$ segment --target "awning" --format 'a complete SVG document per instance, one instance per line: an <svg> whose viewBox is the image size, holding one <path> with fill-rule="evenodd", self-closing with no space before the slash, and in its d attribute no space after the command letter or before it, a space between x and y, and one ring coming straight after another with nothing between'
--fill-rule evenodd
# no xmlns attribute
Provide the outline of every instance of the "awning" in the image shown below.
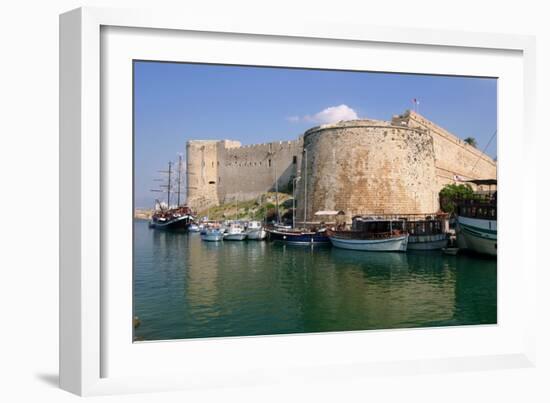
<svg viewBox="0 0 550 403"><path fill-rule="evenodd" d="M497 180L495 179L473 179L475 180L470 180L467 182L473 183L477 185L495 185L497 184Z"/></svg>
<svg viewBox="0 0 550 403"><path fill-rule="evenodd" d="M318 216L329 216L340 215L344 215L346 214L342 211L326 210L328 211L318 211L313 215Z"/></svg>

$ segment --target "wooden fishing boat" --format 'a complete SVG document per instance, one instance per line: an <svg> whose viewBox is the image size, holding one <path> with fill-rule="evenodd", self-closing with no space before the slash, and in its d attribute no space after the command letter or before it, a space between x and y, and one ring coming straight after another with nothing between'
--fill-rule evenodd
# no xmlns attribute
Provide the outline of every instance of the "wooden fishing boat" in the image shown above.
<svg viewBox="0 0 550 403"><path fill-rule="evenodd" d="M445 229L444 221L445 221L448 215L441 215L437 216L433 215L424 215L420 216L416 215L414 216L406 216L407 220L405 224L406 231L409 233L409 237L407 247L408 250L440 250L448 245L448 238Z"/></svg>
<svg viewBox="0 0 550 403"><path fill-rule="evenodd" d="M289 244L300 245L329 245L330 241L328 237L325 229L316 230L300 229L287 228L287 229L272 227L268 227L266 231L270 240Z"/></svg>
<svg viewBox="0 0 550 403"><path fill-rule="evenodd" d="M352 218L352 227L350 230L342 229L330 229L326 231L333 246L344 249L379 252L406 252L409 235L404 229L405 225L403 220L380 219L375 217L369 217L357 216Z"/></svg>

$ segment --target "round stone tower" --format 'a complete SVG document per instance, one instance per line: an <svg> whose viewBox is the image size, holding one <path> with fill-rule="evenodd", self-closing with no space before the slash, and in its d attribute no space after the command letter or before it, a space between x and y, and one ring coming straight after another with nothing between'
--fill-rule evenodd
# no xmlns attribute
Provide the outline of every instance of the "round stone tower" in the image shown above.
<svg viewBox="0 0 550 403"><path fill-rule="evenodd" d="M344 211L348 222L355 214L409 214L432 213L438 209L434 147L432 136L424 130L383 121L367 120L353 120L313 128L304 133L304 150L301 167L301 178L297 186L297 221L319 221L314 212L326 210Z"/></svg>

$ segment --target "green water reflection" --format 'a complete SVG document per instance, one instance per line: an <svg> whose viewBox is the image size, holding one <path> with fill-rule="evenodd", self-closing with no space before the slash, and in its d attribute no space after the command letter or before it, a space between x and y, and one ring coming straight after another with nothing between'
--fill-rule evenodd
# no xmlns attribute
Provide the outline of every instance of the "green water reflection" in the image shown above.
<svg viewBox="0 0 550 403"><path fill-rule="evenodd" d="M134 333L137 340L158 340L190 338L379 329L496 323L496 285L497 273L495 260L466 256L447 256L437 252L422 252L402 254L356 252L327 247L317 248L285 246L266 242L235 242L213 243L202 242L198 234L182 234L162 232L149 229L146 222L136 220L134 247L134 311L142 323Z"/></svg>

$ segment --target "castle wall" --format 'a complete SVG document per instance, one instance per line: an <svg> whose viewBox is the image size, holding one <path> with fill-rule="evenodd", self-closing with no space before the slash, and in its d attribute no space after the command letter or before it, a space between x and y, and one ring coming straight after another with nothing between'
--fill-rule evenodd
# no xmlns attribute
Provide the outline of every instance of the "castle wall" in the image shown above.
<svg viewBox="0 0 550 403"><path fill-rule="evenodd" d="M243 146L238 142L226 140L218 141L188 141L187 146L187 163L188 191L187 204L192 208L197 211L228 202L249 200L253 199L266 192L275 190L276 179L279 190L283 191L287 189L289 181L296 176L301 163L302 141L301 136L298 140Z"/></svg>
<svg viewBox="0 0 550 403"><path fill-rule="evenodd" d="M321 210L344 210L349 221L354 214L426 213L434 211L437 207L436 195L434 186L435 166L433 139L426 131L403 127L392 126L387 122L362 120L345 122L313 129L307 132L304 137L304 149L307 149L307 156L302 163L302 172L307 172L299 185L297 216L298 220L315 221L314 213ZM308 215L304 217L304 207Z"/></svg>
<svg viewBox="0 0 550 403"><path fill-rule="evenodd" d="M444 129L415 112L410 111L402 116L394 117L392 121L406 122L406 125L410 127L417 127L425 129L432 135L434 141L436 172L436 180L439 189L450 183L454 183L454 176L457 175L465 179L492 178L496 178L496 163L488 156L476 148L466 143L461 139L455 136Z"/></svg>
<svg viewBox="0 0 550 403"><path fill-rule="evenodd" d="M292 177L302 176L297 185L297 219L311 221L318 219L313 213L323 210L344 210L349 218L356 214L416 214L433 213L439 209L438 194L442 187L455 181L456 175L465 179L496 178L496 164L491 158L420 115L409 111L402 115L394 116L391 122L370 120L346 121L311 129L295 141L276 142L246 146L241 146L239 142L226 140L216 141L188 141L187 149L188 204L196 211L223 203L253 199L263 193L274 190L276 178L280 190L286 189Z"/></svg>
<svg viewBox="0 0 550 403"><path fill-rule="evenodd" d="M265 192L275 190L275 180L280 191L286 189L291 178L296 176L301 162L302 140L298 140L245 146L239 148L227 149L219 153L220 169L220 203L238 200L250 200Z"/></svg>

